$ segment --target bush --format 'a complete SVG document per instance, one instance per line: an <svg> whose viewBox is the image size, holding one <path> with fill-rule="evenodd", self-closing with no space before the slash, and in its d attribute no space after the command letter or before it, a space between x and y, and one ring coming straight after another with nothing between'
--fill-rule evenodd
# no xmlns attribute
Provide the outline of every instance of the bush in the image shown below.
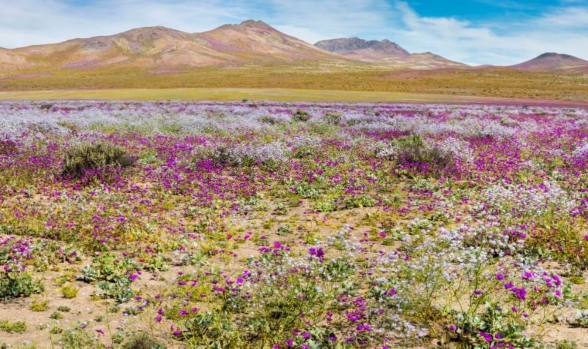
<svg viewBox="0 0 588 349"><path fill-rule="evenodd" d="M326 123L334 125L338 125L341 123L342 119L342 115L339 113L333 113L329 112L324 115L323 119Z"/></svg>
<svg viewBox="0 0 588 349"><path fill-rule="evenodd" d="M26 331L27 327L26 323L25 323L21 321L14 322L12 323L7 320L0 320L0 330L10 333L22 333Z"/></svg>
<svg viewBox="0 0 588 349"><path fill-rule="evenodd" d="M70 175L74 177L84 177L90 170L99 170L109 166L120 167L125 167L132 166L134 162L133 158L126 154L124 150L117 146L103 143L96 144L82 144L71 147L67 152L65 156L62 171L63 175Z"/></svg>
<svg viewBox="0 0 588 349"><path fill-rule="evenodd" d="M410 163L421 163L438 165L444 167L450 164L452 160L451 154L444 152L438 148L431 148L420 135L414 135L403 137L396 140L396 146L398 153L398 159Z"/></svg>
<svg viewBox="0 0 588 349"><path fill-rule="evenodd" d="M22 296L27 297L34 293L39 293L44 291L44 286L39 282L33 280L29 273L25 272L20 273L6 273L3 277L0 273L0 298L10 298Z"/></svg>
<svg viewBox="0 0 588 349"><path fill-rule="evenodd" d="M63 297L68 299L75 298L77 295L79 291L79 288L73 285L65 285L61 290Z"/></svg>
<svg viewBox="0 0 588 349"><path fill-rule="evenodd" d="M123 349L162 349L165 347L144 333L139 333L130 338L129 341L122 346Z"/></svg>
<svg viewBox="0 0 588 349"><path fill-rule="evenodd" d="M311 116L309 112L299 109L293 114L292 119L294 121L301 122L305 122L309 120L310 120Z"/></svg>

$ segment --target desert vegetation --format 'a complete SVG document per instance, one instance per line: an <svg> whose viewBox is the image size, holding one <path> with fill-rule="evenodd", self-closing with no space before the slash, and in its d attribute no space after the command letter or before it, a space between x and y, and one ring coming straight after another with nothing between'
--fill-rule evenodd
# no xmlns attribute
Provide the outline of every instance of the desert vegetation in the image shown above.
<svg viewBox="0 0 588 349"><path fill-rule="evenodd" d="M184 88L269 88L356 91L377 91L436 94L451 96L479 96L513 98L547 99L565 101L588 101L588 87L585 74L575 73L518 71L498 68L482 70L455 69L451 70L392 70L358 64L347 66L338 66L308 62L295 68L278 64L258 66L189 68L162 74L157 74L144 69L134 68L104 68L96 70L43 70L38 68L34 70L18 72L5 72L4 77L0 76L0 91L21 91L79 89L102 89L123 88L127 89Z"/></svg>
<svg viewBox="0 0 588 349"><path fill-rule="evenodd" d="M44 102L0 102L0 346L16 348L168 348L574 348L587 344L588 296L586 285L588 236L588 110L580 108L484 105L415 105L401 104L145 102L42 101Z"/></svg>

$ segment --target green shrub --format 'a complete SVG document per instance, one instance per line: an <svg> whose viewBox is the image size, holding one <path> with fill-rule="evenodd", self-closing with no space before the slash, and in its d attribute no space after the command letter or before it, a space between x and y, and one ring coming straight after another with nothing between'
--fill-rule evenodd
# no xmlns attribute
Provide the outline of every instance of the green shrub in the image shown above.
<svg viewBox="0 0 588 349"><path fill-rule="evenodd" d="M395 143L398 150L398 158L403 161L410 163L420 163L435 164L443 167L449 165L452 160L451 154L445 152L438 148L432 147L429 146L420 135L416 135L412 134L412 135L397 139Z"/></svg>
<svg viewBox="0 0 588 349"><path fill-rule="evenodd" d="M76 297L79 291L79 288L73 285L67 285L61 288L61 292L64 298L70 299Z"/></svg>
<svg viewBox="0 0 588 349"><path fill-rule="evenodd" d="M342 116L340 113L336 113L328 112L323 117L323 119L326 123L334 125L338 125L340 124L342 120Z"/></svg>
<svg viewBox="0 0 588 349"><path fill-rule="evenodd" d="M132 166L134 162L133 158L126 154L124 150L117 146L104 143L99 143L95 144L82 144L71 147L67 152L65 156L62 171L63 175L70 175L76 177L81 177L86 175L89 170L99 170L109 166L120 167L125 167Z"/></svg>
<svg viewBox="0 0 588 349"><path fill-rule="evenodd" d="M0 330L10 333L22 333L26 331L27 327L26 323L25 323L21 321L17 321L12 323L7 320L0 320Z"/></svg>
<svg viewBox="0 0 588 349"><path fill-rule="evenodd" d="M78 326L74 328L69 328L63 332L62 336L60 340L62 348L72 349L83 348L95 348L97 343L84 329L84 326L78 324Z"/></svg>
<svg viewBox="0 0 588 349"><path fill-rule="evenodd" d="M298 122L305 122L309 120L310 120L311 116L309 112L299 109L298 108L292 117L292 120Z"/></svg>
<svg viewBox="0 0 588 349"><path fill-rule="evenodd" d="M264 115L260 117L259 117L258 121L262 123L268 124L271 125L275 125L279 123L280 123L280 119L279 119L276 117L269 115Z"/></svg>
<svg viewBox="0 0 588 349"><path fill-rule="evenodd" d="M124 349L162 349L165 347L144 333L139 333L130 338L128 342L127 342L121 347Z"/></svg>
<svg viewBox="0 0 588 349"><path fill-rule="evenodd" d="M35 301L30 305L30 309L35 312L41 312L47 310L49 307L49 302L47 301Z"/></svg>
<svg viewBox="0 0 588 349"><path fill-rule="evenodd" d="M28 272L24 272L20 273L8 273L2 276L0 275L0 298L28 297L32 294L44 291L44 286L39 281L33 280Z"/></svg>

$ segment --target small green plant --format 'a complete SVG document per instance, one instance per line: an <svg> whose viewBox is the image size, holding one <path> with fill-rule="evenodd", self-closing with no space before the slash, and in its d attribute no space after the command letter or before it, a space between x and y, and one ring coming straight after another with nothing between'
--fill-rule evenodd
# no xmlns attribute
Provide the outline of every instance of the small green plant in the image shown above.
<svg viewBox="0 0 588 349"><path fill-rule="evenodd" d="M134 161L132 157L126 154L124 150L117 146L106 143L98 143L96 144L82 144L71 147L67 152L65 156L62 168L62 173L66 175L70 175L74 177L82 177L87 175L88 171L104 169L108 166L125 167L133 165Z"/></svg>
<svg viewBox="0 0 588 349"><path fill-rule="evenodd" d="M63 333L63 329L55 324L54 327L53 325L49 331L50 334L59 334Z"/></svg>
<svg viewBox="0 0 588 349"><path fill-rule="evenodd" d="M85 330L85 325L78 323L75 327L69 328L63 331L60 341L62 348L74 349L75 348L84 348L95 347L96 342Z"/></svg>
<svg viewBox="0 0 588 349"><path fill-rule="evenodd" d="M280 235L287 235L292 233L293 232L293 228L290 225L286 224L287 225L280 226L277 230L277 234Z"/></svg>
<svg viewBox="0 0 588 349"><path fill-rule="evenodd" d="M59 306L57 309L57 311L64 312L70 312L71 308L67 306Z"/></svg>
<svg viewBox="0 0 588 349"><path fill-rule="evenodd" d="M7 320L0 320L0 330L10 333L22 333L26 331L27 327L26 323L21 321L11 322Z"/></svg>
<svg viewBox="0 0 588 349"><path fill-rule="evenodd" d="M563 340L559 340L553 343L553 347L556 349L578 349L577 342L565 339Z"/></svg>
<svg viewBox="0 0 588 349"><path fill-rule="evenodd" d="M112 340L114 344L122 344L126 338L125 332L121 331L118 332L112 336Z"/></svg>
<svg viewBox="0 0 588 349"><path fill-rule="evenodd" d="M64 317L63 314L57 311L53 312L50 316L51 320L52 319L58 320L63 318Z"/></svg>
<svg viewBox="0 0 588 349"><path fill-rule="evenodd" d="M116 305L114 306L110 306L112 307L107 308L107 312L110 313L116 313L120 311L121 307Z"/></svg>
<svg viewBox="0 0 588 349"><path fill-rule="evenodd" d="M35 301L30 305L30 309L35 312L41 312L46 311L49 307L49 303L46 299L45 301Z"/></svg>
<svg viewBox="0 0 588 349"><path fill-rule="evenodd" d="M123 344L122 348L125 349L164 349L165 347L161 344L156 341L146 334L144 333L139 333L132 336L127 342Z"/></svg>
<svg viewBox="0 0 588 349"><path fill-rule="evenodd" d="M67 285L61 288L61 292L64 298L70 299L76 297L80 289L74 285L70 285Z"/></svg>

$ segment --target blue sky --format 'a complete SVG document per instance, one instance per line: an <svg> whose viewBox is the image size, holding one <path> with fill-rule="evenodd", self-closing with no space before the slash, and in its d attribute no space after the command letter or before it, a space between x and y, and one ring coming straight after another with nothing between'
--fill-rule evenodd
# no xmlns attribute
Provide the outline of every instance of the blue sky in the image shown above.
<svg viewBox="0 0 588 349"><path fill-rule="evenodd" d="M114 34L137 27L161 25L189 32L201 32L228 23L238 23L247 19L262 20L280 30L311 43L324 39L355 36L367 39L388 39L399 44L411 52L433 52L450 59L474 65L485 64L507 65L522 62L545 52L555 52L571 54L588 60L588 0L442 0L438 1L418 0L158 0L0 0L0 47L11 48L29 45L64 41L71 38Z"/></svg>

